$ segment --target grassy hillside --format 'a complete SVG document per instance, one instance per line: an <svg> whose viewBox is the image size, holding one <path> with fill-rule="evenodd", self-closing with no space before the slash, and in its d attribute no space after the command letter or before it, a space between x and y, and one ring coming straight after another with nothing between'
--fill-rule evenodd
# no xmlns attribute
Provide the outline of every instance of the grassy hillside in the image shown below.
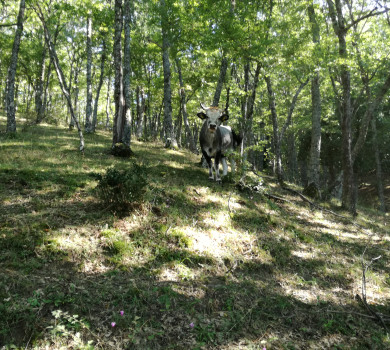
<svg viewBox="0 0 390 350"><path fill-rule="evenodd" d="M251 184L257 184L257 191L237 189L233 180L220 185L208 181L207 171L198 166L199 157L184 151L169 151L160 144L132 142L136 159L147 168L148 185L144 200L125 215L116 214L97 200L93 192L97 183L92 173L103 173L110 166L128 167L130 160L114 158L107 153L112 135L104 132L86 136L85 155L79 154L77 134L59 127L44 125L27 127L13 138L0 134L0 348L35 349L264 349L390 349L390 341L385 328L390 329L389 218L372 210L360 211L356 220L349 219L347 214L328 207L344 217L312 208L297 195L278 188L270 177L250 178ZM362 263L371 263L366 272L366 296L373 313L369 312L355 296L362 295ZM271 193L275 198L271 199L263 193Z"/></svg>

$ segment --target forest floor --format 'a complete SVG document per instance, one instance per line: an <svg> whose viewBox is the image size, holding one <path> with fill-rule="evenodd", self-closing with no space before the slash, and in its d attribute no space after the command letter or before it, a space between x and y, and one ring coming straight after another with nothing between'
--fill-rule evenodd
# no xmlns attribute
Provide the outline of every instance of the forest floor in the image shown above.
<svg viewBox="0 0 390 350"><path fill-rule="evenodd" d="M207 171L199 166L199 157L184 150L176 151L164 149L160 143L132 142L135 159L147 168L148 184L143 201L126 215L117 215L98 201L94 192L97 182L92 173L101 173L114 164L125 169L132 160L116 158L108 154L112 135L102 131L86 136L85 154L78 153L78 135L56 125L23 126L13 138L0 133L0 349L299 349L390 349L390 259L389 216L367 207L359 207L357 219L339 210L336 202L320 204L322 209L312 208L295 193L280 189L269 175L247 177L247 187L237 187L233 177L221 185L209 181ZM365 291L362 291L363 265L365 272ZM360 301L365 296L370 310Z"/></svg>

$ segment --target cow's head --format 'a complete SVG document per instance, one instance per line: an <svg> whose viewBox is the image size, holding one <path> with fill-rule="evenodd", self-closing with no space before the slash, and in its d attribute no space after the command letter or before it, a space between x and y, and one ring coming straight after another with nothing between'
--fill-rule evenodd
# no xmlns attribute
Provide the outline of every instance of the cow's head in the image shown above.
<svg viewBox="0 0 390 350"><path fill-rule="evenodd" d="M207 126L209 131L211 132L215 132L218 126L223 122L224 122L229 119L229 117L225 110L222 110L217 107L205 107L201 102L200 106L204 111L197 114L198 117L207 122Z"/></svg>

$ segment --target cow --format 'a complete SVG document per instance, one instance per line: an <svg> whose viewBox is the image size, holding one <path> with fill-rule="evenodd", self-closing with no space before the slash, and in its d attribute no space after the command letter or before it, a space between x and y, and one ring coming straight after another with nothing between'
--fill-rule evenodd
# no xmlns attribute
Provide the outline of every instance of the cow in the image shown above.
<svg viewBox="0 0 390 350"><path fill-rule="evenodd" d="M214 181L213 170L213 167L216 175L214 180L220 183L221 179L219 171L219 165L222 161L223 169L223 176L227 175L227 165L225 156L229 151L233 151L241 142L241 138L233 132L229 126L220 125L229 119L229 115L223 110L217 107L206 107L201 103L200 105L203 111L197 114L198 117L204 121L203 125L201 129L199 139L202 153L208 165L209 171L209 179ZM234 161L231 161L231 168L234 172ZM215 167L212 163L212 158L215 158Z"/></svg>

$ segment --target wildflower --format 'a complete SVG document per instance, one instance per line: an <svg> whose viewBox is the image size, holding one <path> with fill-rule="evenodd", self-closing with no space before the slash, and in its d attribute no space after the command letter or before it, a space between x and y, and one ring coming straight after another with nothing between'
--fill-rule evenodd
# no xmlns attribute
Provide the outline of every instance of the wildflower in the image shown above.
<svg viewBox="0 0 390 350"><path fill-rule="evenodd" d="M111 322L111 326L114 327L116 326L116 322Z"/></svg>
<svg viewBox="0 0 390 350"><path fill-rule="evenodd" d="M194 323L192 321L189 326L192 328L194 328Z"/></svg>
<svg viewBox="0 0 390 350"><path fill-rule="evenodd" d="M124 311L122 309L120 312L121 317L122 316L124 316Z"/></svg>

